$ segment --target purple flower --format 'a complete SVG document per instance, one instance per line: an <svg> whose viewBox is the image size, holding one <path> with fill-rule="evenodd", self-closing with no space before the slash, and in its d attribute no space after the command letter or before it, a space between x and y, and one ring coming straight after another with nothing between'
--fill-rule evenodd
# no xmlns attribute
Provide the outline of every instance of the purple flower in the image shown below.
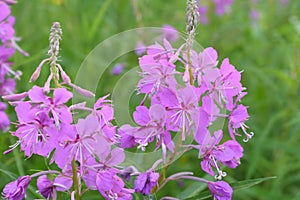
<svg viewBox="0 0 300 200"><path fill-rule="evenodd" d="M241 145L237 142L234 140L231 140L227 141L221 145L219 145L213 153L215 158L221 162L225 165L231 168L236 168L240 163L240 158L244 157L243 156L243 149Z"/></svg>
<svg viewBox="0 0 300 200"><path fill-rule="evenodd" d="M109 100L106 98L110 95L106 95L106 96L99 98L95 104L94 103L93 113L96 117L99 123L102 130L102 133L103 135L109 142L114 143L117 141L115 136L116 132L116 126L113 126L111 122L114 120L114 109L113 109L111 104L111 100Z"/></svg>
<svg viewBox="0 0 300 200"><path fill-rule="evenodd" d="M135 50L135 52L137 56L141 56L142 55L146 52L147 48L144 43L140 41L140 42L137 43Z"/></svg>
<svg viewBox="0 0 300 200"><path fill-rule="evenodd" d="M259 16L259 11L256 9L251 9L250 13L250 17L253 22L256 22L258 20Z"/></svg>
<svg viewBox="0 0 300 200"><path fill-rule="evenodd" d="M147 55L144 56L147 57L151 57L154 61L158 63L161 61L165 61L173 63L176 61L172 60L174 61L171 60L174 59L175 54L173 53L176 51L169 42L168 40L164 39L163 42L163 46L157 43L153 45L150 45L147 49Z"/></svg>
<svg viewBox="0 0 300 200"><path fill-rule="evenodd" d="M224 181L219 181L215 182L208 182L208 187L209 189L212 194L213 198L217 200L231 200L232 198L232 194L233 190L232 189L228 183Z"/></svg>
<svg viewBox="0 0 300 200"><path fill-rule="evenodd" d="M219 108L214 101L214 99L213 99L208 96L204 96L202 99L202 107L204 111L208 114L210 123L214 122L217 118L217 117L220 113L220 109Z"/></svg>
<svg viewBox="0 0 300 200"><path fill-rule="evenodd" d="M120 139L120 147L125 148L132 148L138 144L136 141L136 139L133 134L126 134L129 133L134 133L138 130L136 129L138 128L132 127L129 125L124 125L118 129L118 134L121 138Z"/></svg>
<svg viewBox="0 0 300 200"><path fill-rule="evenodd" d="M254 134L253 132L248 133L246 128L250 128L246 125L245 126L245 121L247 120L249 116L247 111L247 107L243 105L239 105L229 114L228 129L231 137L235 140L235 135L239 135L236 130L236 129L241 128L246 137L246 139L244 139L244 142L246 142L250 139L251 139Z"/></svg>
<svg viewBox="0 0 300 200"><path fill-rule="evenodd" d="M142 70L142 74L141 72L142 78L138 84L139 91L142 93L150 94L154 94L162 88L171 88L171 89L176 87L176 81L174 77L175 71L175 65L165 60L161 60L157 62L154 60L152 56L147 55L140 58L139 63Z"/></svg>
<svg viewBox="0 0 300 200"><path fill-rule="evenodd" d="M12 16L8 16L4 21L0 22L0 40L4 43L5 43L13 39L13 38L15 31L13 27L15 22L15 18Z"/></svg>
<svg viewBox="0 0 300 200"><path fill-rule="evenodd" d="M10 65L13 64L7 61L14 53L16 51L12 48L7 48L3 45L4 46L0 46L0 81L1 83L4 82L7 77L6 75L11 74L18 78L20 74L20 72L15 72L11 69Z"/></svg>
<svg viewBox="0 0 300 200"><path fill-rule="evenodd" d="M221 65L220 70L218 70L216 74L217 76L212 79L209 80L211 81L207 81L207 76L205 76L206 80L206 86L210 97L214 99L219 106L224 107L224 106L228 109L226 110L231 110L235 106L233 102L234 97L240 95L240 93L246 88L243 88L241 82L240 84L241 78L241 73L236 70L234 66L229 63L229 59L227 58L225 59L224 59ZM209 77L212 78L211 74Z"/></svg>
<svg viewBox="0 0 300 200"><path fill-rule="evenodd" d="M12 94L15 89L16 85L16 83L14 79L12 78L8 78L4 80L0 85L0 94L1 96L8 95Z"/></svg>
<svg viewBox="0 0 300 200"><path fill-rule="evenodd" d="M23 176L21 177L20 177L16 180L7 184L4 188L2 192L2 197L3 195L4 200L23 200L21 199L25 198L26 192L26 190L31 180L31 177L29 176Z"/></svg>
<svg viewBox="0 0 300 200"><path fill-rule="evenodd" d="M189 134L191 129L195 125L194 121L198 118L198 109L199 111L198 102L198 95L196 89L192 86L188 86L180 89L178 91L174 92L170 90L166 89L162 90L155 95L152 99L152 103L159 103L163 105L167 111L167 129L174 131L182 130L182 139L185 140L186 134Z"/></svg>
<svg viewBox="0 0 300 200"><path fill-rule="evenodd" d="M217 168L219 173L219 171L218 166L214 157L212 156L215 149L220 142L223 136L221 129L220 131L216 131L213 136L214 137L211 137L209 132L207 132L203 140L203 143L200 144L199 149L199 158L200 156L202 157L203 155L203 159L201 162L201 166L202 170L203 170L212 176L214 176L214 172L212 167Z"/></svg>
<svg viewBox="0 0 300 200"><path fill-rule="evenodd" d="M10 10L9 6L6 4L0 1L0 24L2 21L3 20L9 16L11 11Z"/></svg>
<svg viewBox="0 0 300 200"><path fill-rule="evenodd" d="M81 175L83 172L83 167L87 161L95 156L102 157L102 154L110 150L110 146L109 144L102 135L98 120L95 115L91 114L84 119L79 119L77 125L67 126L62 126L66 128L64 131L62 128L63 134L59 139L59 145L56 149L55 154L55 161L60 168L63 169L69 165L73 159L75 159L80 162L80 169ZM98 147L101 146L101 148Z"/></svg>
<svg viewBox="0 0 300 200"><path fill-rule="evenodd" d="M5 112L0 110L0 130L5 131L8 129L10 122L9 118L8 117Z"/></svg>
<svg viewBox="0 0 300 200"><path fill-rule="evenodd" d="M111 71L112 74L116 76L122 73L124 68L124 65L119 63L118 63L114 65Z"/></svg>
<svg viewBox="0 0 300 200"><path fill-rule="evenodd" d="M162 32L164 39L165 37L168 41L172 42L176 42L179 36L178 37L178 32L173 26L166 24L163 27L163 34Z"/></svg>
<svg viewBox="0 0 300 200"><path fill-rule="evenodd" d="M32 89L28 91L28 95L32 103L38 103L40 108L44 111L49 113L50 112L51 113L57 127L59 127L60 123L64 123L69 124L72 122L72 115L68 108L65 104L71 97L72 99L72 93L68 91L64 88L59 88L54 90L53 94L54 98L48 97L46 96L42 88L34 85Z"/></svg>
<svg viewBox="0 0 300 200"><path fill-rule="evenodd" d="M215 132L213 137L211 137L209 133L208 133L204 139L203 143L199 145L199 156L203 156L203 160L201 162L201 167L204 171L213 176L214 176L214 173L213 168L217 169L218 173L219 174L215 177L219 179L221 178L221 177L226 175L220 170L219 162L231 168L236 168L240 163L240 159L243 155L243 149L241 145L237 142L235 140L231 140L227 141L221 145L219 145L220 142L222 138L223 134L221 130Z"/></svg>
<svg viewBox="0 0 300 200"><path fill-rule="evenodd" d="M98 171L96 178L96 183L98 191L100 192L105 199L109 200L113 199L120 200L131 200L132 198L132 193L135 191L130 189L124 188L124 183L122 179L115 174L117 174L117 170L113 169L109 169L109 170Z"/></svg>
<svg viewBox="0 0 300 200"><path fill-rule="evenodd" d="M141 193L145 195L149 195L154 186L156 186L159 178L159 174L153 171L147 171L149 172L142 173L138 176L134 182L134 187L136 192Z"/></svg>
<svg viewBox="0 0 300 200"><path fill-rule="evenodd" d="M42 175L37 179L37 183L38 191L47 199L56 199L56 191L65 191L71 188L72 184L72 180L70 177L66 177L62 175L58 175L53 181L49 179L48 179L46 175Z"/></svg>
<svg viewBox="0 0 300 200"><path fill-rule="evenodd" d="M108 172L108 171L118 173L116 172L120 172L113 167L120 165L125 159L125 155L123 149L116 147L118 148L115 148L111 151L107 151L103 152L103 154L99 156L99 162L96 162L94 158L90 158L86 161L86 165L90 167L85 168L84 175L83 173L83 178L87 187L92 190L97 190L98 186L97 185L97 177L100 172L100 176L103 175L107 175L107 173L102 174L101 172L104 170Z"/></svg>
<svg viewBox="0 0 300 200"><path fill-rule="evenodd" d="M129 125L123 125L119 130L119 134L121 134L121 147L131 147L135 144L139 144L138 148L140 148L144 151L149 142L153 141L155 136L159 142L157 142L157 147L163 145L171 151L175 150L174 149L174 145L171 138L169 131L165 130L166 120L166 112L163 106L159 104L155 104L150 107L150 109L144 106L138 106L134 114L134 121L141 127L132 127Z"/></svg>
<svg viewBox="0 0 300 200"><path fill-rule="evenodd" d="M53 199L56 199L56 194L53 193L57 193L56 192L54 188L53 181L49 180L46 175L42 175L44 176L40 176L37 180L37 184L38 190L42 196L43 196L47 199L51 199L49 198L53 197Z"/></svg>
<svg viewBox="0 0 300 200"><path fill-rule="evenodd" d="M207 15L207 7L205 6L199 6L198 9L199 15L199 19L200 23L205 24L209 23L208 22Z"/></svg>
<svg viewBox="0 0 300 200"><path fill-rule="evenodd" d="M27 102L21 102L15 109L19 122L18 129L12 134L19 138L19 142L23 151L24 151L25 155L30 157L33 153L38 154L42 156L47 156L54 149L56 145L55 140L57 133L53 123L49 117L46 113L34 108Z"/></svg>
<svg viewBox="0 0 300 200"><path fill-rule="evenodd" d="M4 131L7 130L8 126L9 128L10 121L8 117L5 112L6 106L6 104L2 102L0 102L0 130Z"/></svg>
<svg viewBox="0 0 300 200"><path fill-rule="evenodd" d="M0 0L0 2L3 2L9 4L15 4L17 2L14 0Z"/></svg>
<svg viewBox="0 0 300 200"><path fill-rule="evenodd" d="M203 142L205 138L209 134L208 128L210 121L209 115L205 112L203 108L198 109L199 113L197 116L197 119L195 119L196 124L197 122L196 126L195 135L194 133L195 140L198 144L202 145Z"/></svg>
<svg viewBox="0 0 300 200"><path fill-rule="evenodd" d="M289 0L280 0L280 3L283 5L287 5L289 2Z"/></svg>
<svg viewBox="0 0 300 200"><path fill-rule="evenodd" d="M191 51L191 61L193 69L193 75L197 81L198 85L200 86L204 83L209 84L214 81L215 81L217 77L219 75L218 68L217 70L216 66L218 63L217 59L218 55L216 51L216 50L211 47L208 47L198 54L197 52L193 51ZM187 59L187 57L184 58Z"/></svg>
<svg viewBox="0 0 300 200"><path fill-rule="evenodd" d="M233 3L233 0L214 0L215 6L215 11L218 16L220 16L225 15L223 14L229 12L231 7Z"/></svg>

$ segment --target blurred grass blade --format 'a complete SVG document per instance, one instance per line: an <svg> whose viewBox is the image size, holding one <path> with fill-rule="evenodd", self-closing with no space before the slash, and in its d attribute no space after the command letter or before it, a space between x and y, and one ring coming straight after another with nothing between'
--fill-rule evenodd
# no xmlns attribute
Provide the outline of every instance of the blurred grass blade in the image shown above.
<svg viewBox="0 0 300 200"><path fill-rule="evenodd" d="M178 200L179 199L183 199L190 198L197 195L198 194L206 188L206 184L201 182L195 182L193 183L187 188L177 195ZM207 174L204 178L208 178Z"/></svg>
<svg viewBox="0 0 300 200"><path fill-rule="evenodd" d="M5 174L13 180L14 178L15 180L17 176L15 176L17 175L11 172L6 170L0 169L0 173L1 171L4 175Z"/></svg>
<svg viewBox="0 0 300 200"><path fill-rule="evenodd" d="M276 176L272 176L272 177L259 178L255 179L250 179L246 180L233 183L231 185L234 191L237 191L242 189L246 189L258 184L265 181L277 178Z"/></svg>
<svg viewBox="0 0 300 200"><path fill-rule="evenodd" d="M91 40L94 36L96 34L97 30L103 19L103 17L106 11L109 7L109 6L112 1L113 0L106 0L102 5L101 9L99 11L97 16L96 16L89 33L88 34L88 40Z"/></svg>
<svg viewBox="0 0 300 200"><path fill-rule="evenodd" d="M276 178L277 177L266 177L264 178L250 179L248 180L240 181L233 183L230 184L233 189L234 193L235 192L242 189L246 189L256 185L262 182ZM180 193L181 198L179 199L186 200L201 200L206 199L211 197L211 195L210 191L205 191L192 196L193 195L183 196ZM193 193L194 195L194 192Z"/></svg>

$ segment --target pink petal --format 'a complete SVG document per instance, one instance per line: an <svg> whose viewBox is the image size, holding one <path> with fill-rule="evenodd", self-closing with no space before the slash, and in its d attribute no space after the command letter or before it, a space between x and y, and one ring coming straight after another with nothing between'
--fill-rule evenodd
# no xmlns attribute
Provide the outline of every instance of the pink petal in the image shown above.
<svg viewBox="0 0 300 200"><path fill-rule="evenodd" d="M32 102L37 103L44 102L42 103L47 103L48 101L47 102L47 97L44 92L43 89L43 88L37 86L33 86L31 90L28 91L28 95Z"/></svg>
<svg viewBox="0 0 300 200"><path fill-rule="evenodd" d="M10 10L9 6L4 3L0 2L0 11L1 9L0 16L0 21L1 23L3 19L4 20L7 16L8 17L9 14L10 16Z"/></svg>
<svg viewBox="0 0 300 200"><path fill-rule="evenodd" d="M65 102L69 101L70 98L72 98L72 93L68 91L66 90L68 89L63 88L59 88L55 90L54 93L54 103L57 105L67 103Z"/></svg>

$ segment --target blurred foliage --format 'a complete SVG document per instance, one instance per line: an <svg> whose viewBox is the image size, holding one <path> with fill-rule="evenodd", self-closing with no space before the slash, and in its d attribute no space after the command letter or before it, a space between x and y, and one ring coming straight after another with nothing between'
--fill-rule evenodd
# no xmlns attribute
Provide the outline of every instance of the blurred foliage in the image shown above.
<svg viewBox="0 0 300 200"><path fill-rule="evenodd" d="M244 143L245 155L240 166L234 170L225 169L229 175L225 180L232 182L263 177L276 176L276 179L270 180L252 188L235 192L233 198L246 200L255 199L300 199L300 164L299 160L300 122L300 83L299 79L300 67L300 0L290 0L289 5L283 6L277 0L265 0L258 3L257 8L260 12L260 19L254 24L249 17L250 7L248 1L235 1L231 14L227 14L222 17L215 16L213 12L209 12L209 24L199 26L196 40L204 47L212 46L219 52L219 61L227 56L239 71L243 70L243 84L248 88L248 95L244 98L243 103L250 106L249 111L251 118L248 124L255 133L255 137L248 143ZM19 92L29 89L32 85L28 83L29 77L41 60L47 56L49 30L52 22L57 21L61 22L63 30L63 39L61 45L61 62L67 72L71 77L75 77L77 70L89 52L98 44L105 39L120 32L140 26L151 27L160 27L165 24L169 24L175 27L182 33L185 29L185 1L172 1L150 0L137 1L137 7L142 17L141 23L137 22L134 10L130 0L91 0L87 1L73 0L33 0L29 1L20 1L12 7L12 12L16 19L16 33L23 38L19 45L31 54L28 59L17 53L14 57L14 69L21 69L24 73L18 85ZM1 133L0 146L0 189L15 176L22 175L46 168L45 161L39 157L23 160L24 156L17 150L7 155L1 155L14 141L7 133ZM169 168L169 173L181 171L193 171L198 175L202 175L196 152L192 152L189 156L180 158ZM119 77L111 76L108 70L98 84L97 95L102 95L110 92ZM185 184L178 182L168 183L165 190L157 195L178 195L178 186L182 191L194 183L188 180ZM120 60L127 63L127 70L137 65L137 57L132 54L124 55ZM28 199L38 198L35 193L35 189L33 184L28 193ZM97 199L92 192L85 195L83 199ZM47 70L43 70L42 78L36 84L41 84L47 75ZM13 112L10 112L11 119L15 119Z"/></svg>

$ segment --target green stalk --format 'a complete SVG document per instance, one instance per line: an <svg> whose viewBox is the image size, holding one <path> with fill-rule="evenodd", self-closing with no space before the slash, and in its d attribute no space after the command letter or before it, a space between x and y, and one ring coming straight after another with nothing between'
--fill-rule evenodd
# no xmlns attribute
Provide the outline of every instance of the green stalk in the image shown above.
<svg viewBox="0 0 300 200"><path fill-rule="evenodd" d="M176 144L174 151L174 152L169 159L168 163L166 164L162 170L162 173L161 171L160 176L158 181L158 185L159 185L164 182L164 181L166 177L166 173L168 168L172 162L175 157L177 153L178 148L179 148L182 143L182 137L179 137L179 139ZM154 187L151 193L152 194L154 194L159 191L158 190L159 187L155 186L157 187Z"/></svg>
<svg viewBox="0 0 300 200"><path fill-rule="evenodd" d="M53 75L53 79L55 84L55 88L59 88L60 86L59 82L59 78L57 69L56 64L52 64L51 62L51 71Z"/></svg>
<svg viewBox="0 0 300 200"><path fill-rule="evenodd" d="M194 80L192 70L191 58L190 54L191 48L190 43L191 45L190 39L191 41L193 36L191 35L189 35L187 47L187 54L188 66L190 81L190 85L193 85L194 84Z"/></svg>
<svg viewBox="0 0 300 200"><path fill-rule="evenodd" d="M77 172L75 159L72 160L72 164L73 180L73 186L75 193L75 200L80 200L79 186L78 183Z"/></svg>

